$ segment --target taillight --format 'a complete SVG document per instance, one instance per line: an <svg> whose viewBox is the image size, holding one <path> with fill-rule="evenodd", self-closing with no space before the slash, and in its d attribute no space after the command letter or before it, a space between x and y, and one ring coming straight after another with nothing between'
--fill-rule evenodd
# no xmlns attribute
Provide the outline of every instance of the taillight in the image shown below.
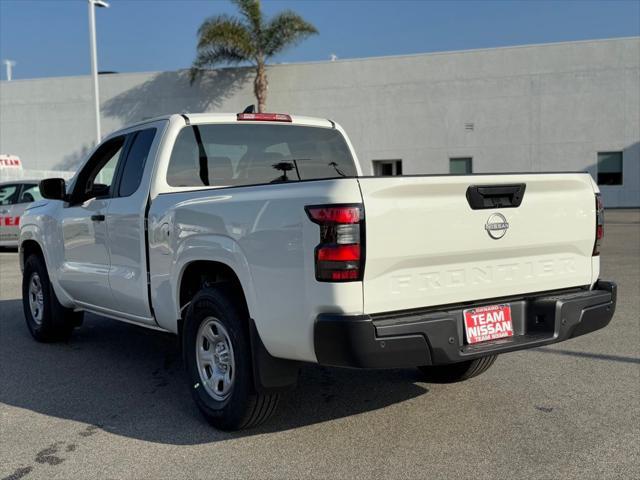
<svg viewBox="0 0 640 480"><path fill-rule="evenodd" d="M286 114L272 113L238 113L237 116L237 120L242 121L261 121L284 122L292 122L291 116Z"/></svg>
<svg viewBox="0 0 640 480"><path fill-rule="evenodd" d="M593 256L596 256L600 254L600 248L604 235L604 207L601 195L597 193L595 194L596 210L596 221L595 240L593 252Z"/></svg>
<svg viewBox="0 0 640 480"><path fill-rule="evenodd" d="M315 250L315 276L318 281L341 282L362 280L364 267L364 211L361 204L351 205L330 205L310 206L304 207L311 221L320 226L320 242Z"/></svg>

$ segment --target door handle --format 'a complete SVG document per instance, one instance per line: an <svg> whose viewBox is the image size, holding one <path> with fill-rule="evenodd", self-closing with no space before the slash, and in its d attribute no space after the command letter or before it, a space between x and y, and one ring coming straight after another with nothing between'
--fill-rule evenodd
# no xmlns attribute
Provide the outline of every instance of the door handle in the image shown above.
<svg viewBox="0 0 640 480"><path fill-rule="evenodd" d="M473 185L469 186L466 193L466 197L471 208L475 210L484 209L509 208L516 208L520 206L526 189L526 184L499 185Z"/></svg>
<svg viewBox="0 0 640 480"><path fill-rule="evenodd" d="M96 215L91 215L91 217L90 217L92 221L101 222L105 220L105 215L101 214L94 214Z"/></svg>

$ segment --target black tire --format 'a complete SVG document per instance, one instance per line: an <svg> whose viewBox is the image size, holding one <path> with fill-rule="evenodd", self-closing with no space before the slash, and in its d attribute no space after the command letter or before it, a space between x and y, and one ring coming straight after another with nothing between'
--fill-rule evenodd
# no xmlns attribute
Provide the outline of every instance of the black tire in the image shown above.
<svg viewBox="0 0 640 480"><path fill-rule="evenodd" d="M417 368L424 374L426 381L433 383L451 383L464 381L482 374L492 366L497 358L497 354L476 359L453 364L433 366L422 366Z"/></svg>
<svg viewBox="0 0 640 480"><path fill-rule="evenodd" d="M194 296L187 311L182 336L182 351L190 389L196 404L210 424L220 430L231 431L254 427L266 421L275 411L279 398L279 394L266 394L256 392L253 379L252 355L246 313L233 302L231 295L225 294L224 290L215 288L204 288ZM217 331L218 335L226 335L231 343L231 348L234 364L232 381L229 392L222 398L215 398L216 392L211 390L216 388L213 375L205 382L212 369L203 368L203 378L200 373L196 351L200 347L215 350L214 346L200 336L201 325L206 330L205 325L217 322L212 328L217 329L216 325L221 325L226 332Z"/></svg>
<svg viewBox="0 0 640 480"><path fill-rule="evenodd" d="M23 309L27 326L31 334L37 341L44 342L64 341L68 339L73 329L82 323L83 313L74 311L61 305L56 296L50 281L44 260L40 255L32 254L27 259L24 266L22 285ZM30 304L30 285L35 279L39 282L42 300L41 309L37 309L37 317L33 313Z"/></svg>

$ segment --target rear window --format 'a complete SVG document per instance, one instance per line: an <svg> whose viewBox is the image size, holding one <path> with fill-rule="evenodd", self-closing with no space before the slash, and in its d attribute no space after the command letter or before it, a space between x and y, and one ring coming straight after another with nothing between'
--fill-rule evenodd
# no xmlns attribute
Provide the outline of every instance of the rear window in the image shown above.
<svg viewBox="0 0 640 480"><path fill-rule="evenodd" d="M185 127L179 133L168 165L167 184L177 187L204 186L231 186L288 182L293 181L356 176L355 164L343 136L336 129L290 125L254 124L209 124Z"/></svg>

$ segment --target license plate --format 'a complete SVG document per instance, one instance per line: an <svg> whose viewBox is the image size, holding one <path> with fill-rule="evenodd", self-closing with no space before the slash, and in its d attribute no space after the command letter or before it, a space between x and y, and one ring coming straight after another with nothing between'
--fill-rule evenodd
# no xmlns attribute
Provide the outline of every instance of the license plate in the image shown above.
<svg viewBox="0 0 640 480"><path fill-rule="evenodd" d="M465 310L463 312L467 342L471 344L513 336L513 328L511 314L511 308L509 304L501 304L499 305L483 306Z"/></svg>

